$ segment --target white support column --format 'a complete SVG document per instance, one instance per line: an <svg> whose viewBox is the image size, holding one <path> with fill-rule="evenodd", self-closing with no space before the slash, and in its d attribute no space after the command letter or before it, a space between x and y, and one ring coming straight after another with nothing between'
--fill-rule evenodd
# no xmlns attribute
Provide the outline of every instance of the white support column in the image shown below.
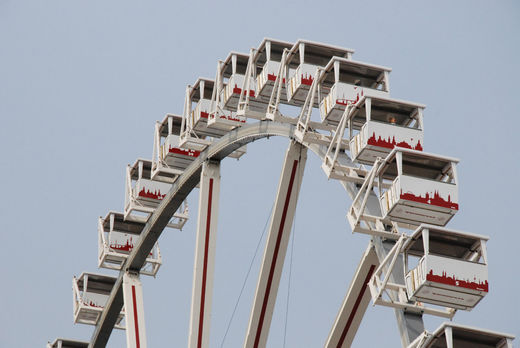
<svg viewBox="0 0 520 348"><path fill-rule="evenodd" d="M269 331L285 257L302 180L307 156L307 148L292 140L286 153L270 223L269 231L258 281L247 333L244 346L248 348L265 347Z"/></svg>
<svg viewBox="0 0 520 348"><path fill-rule="evenodd" d="M325 348L343 348L351 346L366 310L370 302L371 296L367 285L373 273L379 264L379 260L372 244L369 244L369 246L363 255L342 305L340 310L335 320L334 324L325 344Z"/></svg>
<svg viewBox="0 0 520 348"><path fill-rule="evenodd" d="M146 334L144 316L144 309L142 285L138 274L133 274L126 272L123 278L123 290L125 314L126 328L127 348L147 348L146 338Z"/></svg>
<svg viewBox="0 0 520 348"><path fill-rule="evenodd" d="M447 326L445 329L445 333L446 343L447 348L454 348L453 343L453 331L451 326Z"/></svg>
<svg viewBox="0 0 520 348"><path fill-rule="evenodd" d="M220 180L220 162L204 162L202 169L200 185L198 218L193 279L192 298L188 348L194 348L209 347L209 340L212 296L213 286L215 251L217 227L218 209Z"/></svg>

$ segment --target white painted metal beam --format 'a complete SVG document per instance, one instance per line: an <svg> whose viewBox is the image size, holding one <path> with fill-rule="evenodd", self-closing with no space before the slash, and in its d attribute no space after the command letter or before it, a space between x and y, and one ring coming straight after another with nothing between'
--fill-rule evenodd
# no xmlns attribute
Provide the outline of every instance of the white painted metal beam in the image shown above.
<svg viewBox="0 0 520 348"><path fill-rule="evenodd" d="M191 309L188 347L194 348L209 347L209 340L212 296L214 272L217 225L220 184L220 162L216 161L207 161L203 163L200 184L198 219L195 252Z"/></svg>
<svg viewBox="0 0 520 348"><path fill-rule="evenodd" d="M343 348L351 346L357 331L363 318L371 299L370 292L367 285L370 278L380 263L373 247L370 243L362 257L350 286L325 345L326 348Z"/></svg>
<svg viewBox="0 0 520 348"><path fill-rule="evenodd" d="M307 156L307 149L299 143L291 141L286 153L270 223L269 231L258 281L247 333L244 346L250 348L265 347L269 331L285 257L302 180Z"/></svg>
<svg viewBox="0 0 520 348"><path fill-rule="evenodd" d="M143 297L142 284L138 273L135 274L126 272L123 277L123 291L125 314L127 346L127 348L147 348L146 336Z"/></svg>

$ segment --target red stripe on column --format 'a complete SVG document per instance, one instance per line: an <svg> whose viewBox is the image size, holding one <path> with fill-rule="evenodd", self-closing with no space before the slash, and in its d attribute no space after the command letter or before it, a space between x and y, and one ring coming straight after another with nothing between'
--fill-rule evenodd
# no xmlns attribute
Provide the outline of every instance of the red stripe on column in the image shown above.
<svg viewBox="0 0 520 348"><path fill-rule="evenodd" d="M137 305L136 300L136 294L135 287L136 286L132 285L132 296L133 306L134 322L135 330L136 344L136 348L140 348L139 328L138 323Z"/></svg>
<svg viewBox="0 0 520 348"><path fill-rule="evenodd" d="M261 311L258 325L254 343L253 347L257 348L258 347L262 329L271 288L278 255L281 241L282 233L284 228L288 207L290 200L291 195L298 162L298 160L294 160L290 179L287 193L282 214L276 242L273 257L270 268L266 289Z"/></svg>
<svg viewBox="0 0 520 348"><path fill-rule="evenodd" d="M355 303L346 324L339 341L337 347L340 348L342 345L345 339L349 329L352 323L359 306L362 299L365 293L368 283L368 282L374 271L375 267L373 264L370 268L364 281L364 284L360 291L358 295Z"/></svg>
<svg viewBox="0 0 520 348"><path fill-rule="evenodd" d="M198 339L197 347L200 348L202 347L203 325L205 302L206 283L207 273L208 256L209 248L210 229L211 217L212 200L213 182L213 178L210 178L209 183L208 207L207 212L206 230L204 252L202 283L201 297L199 322Z"/></svg>

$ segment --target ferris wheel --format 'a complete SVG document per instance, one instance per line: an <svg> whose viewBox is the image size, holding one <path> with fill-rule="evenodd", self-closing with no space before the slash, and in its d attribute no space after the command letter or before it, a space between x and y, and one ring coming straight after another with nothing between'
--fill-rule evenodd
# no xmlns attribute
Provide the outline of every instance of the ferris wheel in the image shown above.
<svg viewBox="0 0 520 348"><path fill-rule="evenodd" d="M451 320L458 310L472 310L489 291L486 236L451 229L446 226L459 209L457 159L425 151L423 119L425 105L390 97L390 68L353 60L353 50L305 40L294 43L265 39L247 54L234 52L218 63L215 79L200 78L186 90L182 115L168 114L154 128L152 160L138 158L126 171L124 208L122 212L110 211L98 221L98 267L120 272L118 276L84 272L73 278L74 322L96 326L90 343L60 338L47 345L51 348L82 347L105 347L113 328L126 330L127 348L147 347L141 276L156 276L162 263L158 240L165 228L181 229L189 218L187 197L197 187L199 196L188 346L192 348L208 347L213 296L213 285L222 160L227 157L239 158L247 154L247 144L259 139L280 136L290 139L285 155L270 219L261 265L243 346L249 348L266 347L309 149L317 155L327 178L338 181L353 201L346 214L352 231L366 236L368 243L328 336L324 338L324 347L350 347L369 304L390 307L395 310L402 346L409 348L445 347L512 347L513 335L447 322L432 332L424 329L423 316L430 315Z"/></svg>

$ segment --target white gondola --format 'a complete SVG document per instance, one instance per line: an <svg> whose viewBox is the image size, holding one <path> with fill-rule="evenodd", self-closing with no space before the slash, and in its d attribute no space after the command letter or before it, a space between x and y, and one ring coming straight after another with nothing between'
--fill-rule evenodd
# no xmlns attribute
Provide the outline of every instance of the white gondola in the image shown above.
<svg viewBox="0 0 520 348"><path fill-rule="evenodd" d="M293 46L293 44L288 42L265 38L257 49L253 59L255 67L259 70L257 77L257 84L256 88L257 94L256 100L268 103L271 97L272 91L278 75L284 50L290 50ZM282 72L282 84L281 97L282 101L287 100L287 96L285 87L286 83L285 72ZM294 69L290 69L289 74L290 75L294 74Z"/></svg>
<svg viewBox="0 0 520 348"><path fill-rule="evenodd" d="M448 222L459 210L456 167L457 159L396 147L390 153L380 166L377 175L381 184L385 179L392 180L391 188L381 191L380 202L383 219L417 226L424 223L441 226L445 226ZM379 187L384 186L379 183Z"/></svg>
<svg viewBox="0 0 520 348"><path fill-rule="evenodd" d="M120 270L133 249L137 244L144 227L146 223L134 221L125 220L123 213L114 212L110 211L104 218L100 217L98 223L98 267L116 270ZM152 249L139 273L154 276L156 275L162 263L161 254L157 242Z"/></svg>
<svg viewBox="0 0 520 348"><path fill-rule="evenodd" d="M514 335L507 334L495 331L468 326L450 322L444 322L434 333L424 332L416 338L413 342L409 344L407 348L513 348Z"/></svg>
<svg viewBox="0 0 520 348"><path fill-rule="evenodd" d="M208 121L208 127L227 132L246 123L246 117L242 115L237 115L236 113L241 93L249 96L250 100L254 100L255 96L255 81L250 81L249 85L248 93L243 89L244 85L249 56L241 53L231 52L223 63L219 61L217 69L216 83L212 94L211 109Z"/></svg>
<svg viewBox="0 0 520 348"><path fill-rule="evenodd" d="M488 271L486 245L488 237L469 233L445 229L430 225L421 225L403 245L406 292L410 300L467 310L473 309L488 292ZM412 257L419 258L418 264L411 270L409 268Z"/></svg>
<svg viewBox="0 0 520 348"><path fill-rule="evenodd" d="M347 119L347 126L349 130L349 147L352 159L363 164L373 164L377 157L385 158L395 146L419 151L423 151L423 113L425 105L380 97L369 97L365 95L353 106L348 110Z"/></svg>
<svg viewBox="0 0 520 348"><path fill-rule="evenodd" d="M389 97L389 74L391 69L386 67L359 62L337 57L333 57L324 68L323 73L321 74L319 83L323 90L329 89L329 93L320 101L320 113L322 120L330 124L338 124L347 105L356 104L363 96L368 97Z"/></svg>
<svg viewBox="0 0 520 348"><path fill-rule="evenodd" d="M185 100L183 114L183 119L181 124L180 143L179 143L182 148L198 151L203 151L206 147L212 143L213 139L221 137L226 132L216 129L210 129L207 124L212 105L211 96L214 86L214 81L199 77L193 86L187 86L185 96Z"/></svg>
<svg viewBox="0 0 520 348"><path fill-rule="evenodd" d="M189 92L189 98L188 102L190 107L187 117L191 118L190 122L191 128L196 134L199 137L211 137L216 138L220 137L226 133L227 131L212 127L208 127L208 120L212 110L212 95L215 83L214 80L199 78L195 83ZM234 113L230 111L226 111L226 115L230 117L234 117Z"/></svg>
<svg viewBox="0 0 520 348"><path fill-rule="evenodd" d="M60 338L58 338L52 342L47 344L47 348L88 348L89 342Z"/></svg>
<svg viewBox="0 0 520 348"><path fill-rule="evenodd" d="M73 277L73 304L74 322L79 323L93 325L97 325L117 278L99 274L83 272L78 278ZM122 329L126 328L121 323L124 317L124 310L122 309L117 318L115 328Z"/></svg>
<svg viewBox="0 0 520 348"><path fill-rule="evenodd" d="M225 134L229 131L229 125L222 127L222 124L237 119L236 113L228 110L219 109L220 115L227 120L222 119L217 126L209 126L208 121L215 104L211 99L215 84L213 80L202 78L198 78L193 87L188 86L186 90L185 102L179 144L181 148L197 151L201 152L215 140ZM240 158L246 151L246 145L233 152L229 157L234 158ZM239 118L245 120L245 117Z"/></svg>
<svg viewBox="0 0 520 348"><path fill-rule="evenodd" d="M287 84L287 98L290 103L297 105L303 105L316 74L317 68L324 68L334 56L350 59L355 50L338 47L310 41L298 40L293 46L288 55L286 62L286 66L291 67L297 65L294 72L289 77ZM318 107L320 98L316 95L314 103L315 107ZM323 90L319 92L326 94Z"/></svg>
<svg viewBox="0 0 520 348"><path fill-rule="evenodd" d="M152 179L160 181L173 182L193 161L196 158L200 155L200 151L180 147L180 132L182 124L182 116L167 114L162 122L157 122L154 133L154 147L152 163Z"/></svg>
<svg viewBox="0 0 520 348"><path fill-rule="evenodd" d="M125 205L124 216L125 220L129 220L142 222L146 222L169 191L172 185L168 183L151 179L152 162L144 159L139 159L132 165L127 166L125 192ZM182 229L188 218L188 206L185 200L179 208L170 221L167 226L176 229Z"/></svg>
<svg viewBox="0 0 520 348"><path fill-rule="evenodd" d="M248 92L242 90L244 85L246 71L250 55L242 53L231 52L225 60L221 63L219 63L219 68L217 72L217 78L220 79L220 84L217 85L217 94L220 98L220 105L223 109L235 111L238 105L238 101L241 93L245 95L248 94L251 99L256 97L255 89L256 81L251 81Z"/></svg>

